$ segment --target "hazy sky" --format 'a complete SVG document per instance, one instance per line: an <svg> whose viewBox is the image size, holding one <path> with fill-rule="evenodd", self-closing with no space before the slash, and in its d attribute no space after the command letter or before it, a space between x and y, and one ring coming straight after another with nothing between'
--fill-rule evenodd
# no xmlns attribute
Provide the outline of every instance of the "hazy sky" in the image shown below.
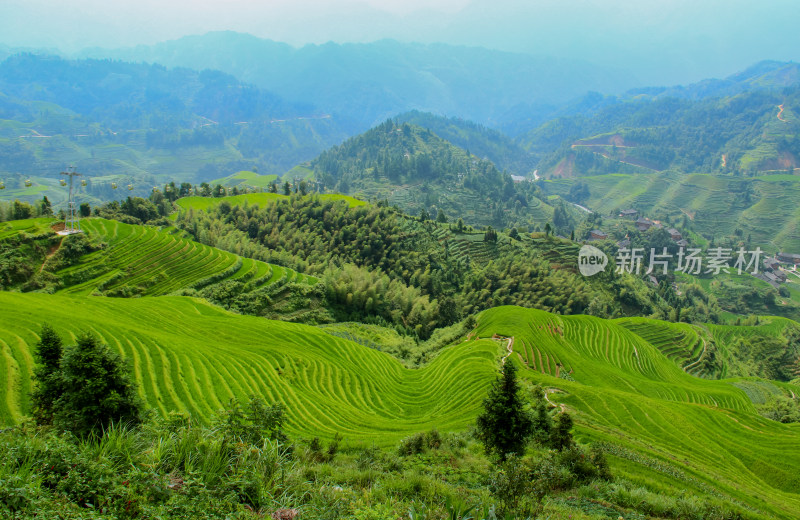
<svg viewBox="0 0 800 520"><path fill-rule="evenodd" d="M234 30L299 46L310 43L339 42L367 42L385 38L427 43L436 42L472 45L559 58L582 59L605 65L628 68L648 84L677 83L727 75L761 59L800 60L800 7L797 0L360 0L0 0L0 44L11 46L50 47L72 52L88 46L115 47L145 44L216 30Z"/></svg>

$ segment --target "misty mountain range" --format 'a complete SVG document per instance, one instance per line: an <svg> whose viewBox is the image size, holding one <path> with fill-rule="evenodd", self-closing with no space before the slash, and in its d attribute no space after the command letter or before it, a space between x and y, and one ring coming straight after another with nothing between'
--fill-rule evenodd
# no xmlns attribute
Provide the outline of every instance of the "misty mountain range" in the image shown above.
<svg viewBox="0 0 800 520"><path fill-rule="evenodd" d="M8 121L1 133L3 157L0 172L48 175L66 161L80 165L85 171L132 178L208 180L246 169L280 175L346 139L393 117L420 125L512 173L528 175L543 158L578 139L617 130L590 119L597 116L633 127L648 114L647 104L673 98L686 100L681 109L691 115L693 102L763 90L773 92L779 105L781 89L800 84L800 67L792 62L763 61L725 79L712 79L686 86L627 89L634 79L587 63L535 58L527 55L448 45L406 44L388 40L367 44L310 45L299 48L234 32L219 32L130 49L82 51L82 59L56 58L48 51L17 56L18 49L0 48L0 120ZM30 138L33 131L55 136L51 139ZM772 114L771 99L761 102ZM549 155L551 164L560 157Z"/></svg>

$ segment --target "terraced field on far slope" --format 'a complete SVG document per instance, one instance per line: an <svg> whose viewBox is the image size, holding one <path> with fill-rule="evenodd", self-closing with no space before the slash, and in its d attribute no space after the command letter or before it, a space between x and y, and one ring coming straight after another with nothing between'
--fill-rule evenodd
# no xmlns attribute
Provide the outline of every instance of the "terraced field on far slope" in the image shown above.
<svg viewBox="0 0 800 520"><path fill-rule="evenodd" d="M290 269L244 258L185 238L175 229L163 230L148 226L129 225L116 221L100 219L84 219L81 225L90 239L103 241L106 245L102 250L84 256L77 264L56 272L66 287L62 292L77 295L100 293L122 296L139 295L162 295L186 288L201 289L230 280L237 280L245 283L242 290L248 292L277 283L298 282L316 283L316 278L305 276Z"/></svg>
<svg viewBox="0 0 800 520"><path fill-rule="evenodd" d="M582 182L588 185L590 196L584 205L603 215L623 209L634 208L646 215L656 218L670 217L676 221L686 217L695 231L703 235L720 237L733 235L735 229L741 229L744 237L751 236L752 242L771 252L778 250L800 252L800 175L767 175L752 177L666 172L657 174L618 174L593 176L576 179L547 181L548 192L565 196L574 182Z"/></svg>
<svg viewBox="0 0 800 520"><path fill-rule="evenodd" d="M222 197L209 197L193 196L180 198L176 201L179 211L206 211L224 201L229 202L231 206L248 204L249 205L258 205L262 206L290 197L282 194L265 193L254 193L244 194ZM350 196L338 194L319 194L321 200L337 201L342 200L346 201L350 207L360 206L368 204L364 201ZM177 212L172 215L177 217Z"/></svg>

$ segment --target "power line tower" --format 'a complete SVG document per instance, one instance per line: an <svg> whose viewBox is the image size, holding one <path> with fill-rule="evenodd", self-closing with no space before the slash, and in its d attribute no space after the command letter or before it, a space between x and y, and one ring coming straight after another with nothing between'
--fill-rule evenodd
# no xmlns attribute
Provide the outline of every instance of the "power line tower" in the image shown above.
<svg viewBox="0 0 800 520"><path fill-rule="evenodd" d="M82 175L75 171L75 167L70 167L64 172L60 174L69 177L69 194L67 211L65 221L65 229L61 232L59 234L67 235L82 232L79 219L78 219L75 206L73 185L74 183L74 177L79 177Z"/></svg>

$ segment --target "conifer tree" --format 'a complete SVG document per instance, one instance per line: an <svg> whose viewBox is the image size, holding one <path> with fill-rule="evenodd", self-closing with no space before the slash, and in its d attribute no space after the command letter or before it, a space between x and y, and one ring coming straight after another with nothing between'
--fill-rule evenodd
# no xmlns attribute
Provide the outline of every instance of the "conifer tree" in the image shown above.
<svg viewBox="0 0 800 520"><path fill-rule="evenodd" d="M533 390L533 398L535 402L535 407L533 415L533 433L535 440L541 444L547 444L549 439L552 426L552 420L549 414L548 405L545 398L545 391L540 385L536 385Z"/></svg>
<svg viewBox="0 0 800 520"><path fill-rule="evenodd" d="M40 388L48 392L41 395L39 408L49 413L42 415L42 419L82 437L97 434L113 422L139 423L142 419L144 406L137 394L135 383L131 380L126 365L121 357L89 333L81 334L75 346L60 349L60 342L54 332L43 330L43 341L39 350L43 365L42 375L46 378L37 378ZM60 358L56 370L49 372L55 365L54 360L58 352Z"/></svg>
<svg viewBox="0 0 800 520"><path fill-rule="evenodd" d="M524 409L524 403L519 394L520 387L516 377L516 368L510 360L503 365L503 373L494 382L484 403L484 411L477 419L477 436L483 443L487 454L497 456L503 462L509 454L521 455L524 451L526 442L533 432L533 421L528 411Z"/></svg>
<svg viewBox="0 0 800 520"><path fill-rule="evenodd" d="M34 370L34 376L36 383L31 396L33 407L33 416L39 424L51 424L53 414L53 405L60 393L57 375L62 352L62 343L61 339L49 324L44 324L34 354L39 364Z"/></svg>
<svg viewBox="0 0 800 520"><path fill-rule="evenodd" d="M555 420L555 423L551 429L549 442L551 447L559 451L572 447L573 443L573 439L570 431L573 425L573 421L570 415L565 412L560 412Z"/></svg>

